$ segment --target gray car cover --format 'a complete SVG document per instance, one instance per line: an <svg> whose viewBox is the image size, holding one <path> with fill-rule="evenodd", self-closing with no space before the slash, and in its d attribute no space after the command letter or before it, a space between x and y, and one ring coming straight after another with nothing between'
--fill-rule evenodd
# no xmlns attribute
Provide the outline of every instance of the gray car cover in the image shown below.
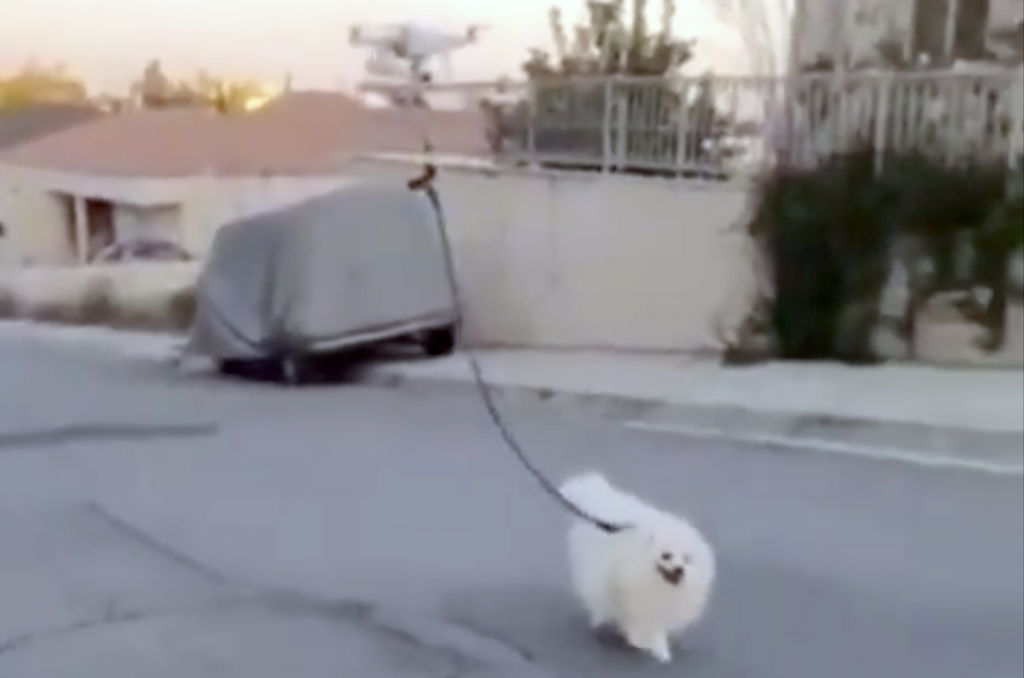
<svg viewBox="0 0 1024 678"><path fill-rule="evenodd" d="M341 349L455 325L458 313L450 289L434 211L427 196L402 184L354 181L334 191L279 209L229 223L219 228L198 281L196 313L185 352L218 360L259 358Z"/></svg>

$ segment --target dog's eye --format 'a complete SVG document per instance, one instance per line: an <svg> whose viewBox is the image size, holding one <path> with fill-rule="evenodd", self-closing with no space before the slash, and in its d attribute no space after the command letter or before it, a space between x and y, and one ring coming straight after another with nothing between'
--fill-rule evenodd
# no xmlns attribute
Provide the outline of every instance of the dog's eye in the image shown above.
<svg viewBox="0 0 1024 678"><path fill-rule="evenodd" d="M660 555L661 560L668 562L672 560L672 554L669 552L664 552Z"/></svg>

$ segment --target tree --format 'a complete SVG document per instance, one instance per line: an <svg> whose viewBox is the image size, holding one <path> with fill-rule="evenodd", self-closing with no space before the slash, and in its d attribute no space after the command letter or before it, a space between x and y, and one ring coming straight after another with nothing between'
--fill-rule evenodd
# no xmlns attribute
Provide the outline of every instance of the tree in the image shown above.
<svg viewBox="0 0 1024 678"><path fill-rule="evenodd" d="M130 94L143 108L163 108L189 105L193 102L183 98L171 80L166 74L159 59L153 59L146 64L139 78L130 86Z"/></svg>
<svg viewBox="0 0 1024 678"><path fill-rule="evenodd" d="M633 0L628 8L624 0L589 0L586 5L586 20L567 29L559 8L548 11L553 50L532 49L522 68L531 85L531 102L521 101L510 109L488 106L494 125L492 143L503 151L509 142L539 154L548 165L577 169L604 169L649 173L674 173L681 142L685 144L685 158L701 173L706 172L715 144L728 125L715 105L710 79L686 82L675 76L693 55L694 41L675 36L672 26L676 11L674 0L663 0L660 25L652 28L647 21L648 0ZM679 133L684 115L687 133L683 142ZM623 81L612 81L610 76L623 76Z"/></svg>
<svg viewBox="0 0 1024 678"><path fill-rule="evenodd" d="M260 104L267 98L265 83L251 79L229 79L216 76L205 70L200 70L190 78L177 83L178 89L194 101L203 102L222 112L247 111Z"/></svg>
<svg viewBox="0 0 1024 678"><path fill-rule="evenodd" d="M662 77L673 74L692 57L694 41L677 38L671 30L677 8L673 0L664 0L660 29L655 31L649 29L646 17L648 0L634 0L627 18L625 0L588 0L586 7L587 22L573 26L571 41L567 35L562 12L557 8L549 9L549 23L555 50L554 55L542 50L533 50L522 68L528 77L535 78L612 75L647 76Z"/></svg>
<svg viewBox="0 0 1024 678"><path fill-rule="evenodd" d="M140 102L143 107L152 108L185 107L211 107L221 112L246 111L263 102L267 98L265 85L261 82L249 79L233 80L216 76L205 70L200 70L187 79L174 79L166 74L159 60L155 59L147 64L140 77L132 86L132 96Z"/></svg>
<svg viewBox="0 0 1024 678"><path fill-rule="evenodd" d="M36 103L84 103L88 101L88 91L83 81L69 71L65 64L57 63L45 63L35 60L30 60L14 73L5 77L0 77L0 108L16 107Z"/></svg>

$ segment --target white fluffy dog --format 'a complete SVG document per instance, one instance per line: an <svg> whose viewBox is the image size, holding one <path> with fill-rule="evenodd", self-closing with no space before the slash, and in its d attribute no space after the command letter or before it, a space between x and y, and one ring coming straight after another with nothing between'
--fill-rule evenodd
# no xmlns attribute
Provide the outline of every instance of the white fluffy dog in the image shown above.
<svg viewBox="0 0 1024 678"><path fill-rule="evenodd" d="M715 556L709 544L695 527L683 519L660 510L614 487L598 473L588 473L567 480L561 487L561 494L587 514L609 523L630 525L631 529L610 533L580 519L574 521L568 536L569 561L573 588L588 613L593 628L613 623L632 647L649 653L663 664L671 661L671 639L696 623L704 613L715 577Z"/></svg>

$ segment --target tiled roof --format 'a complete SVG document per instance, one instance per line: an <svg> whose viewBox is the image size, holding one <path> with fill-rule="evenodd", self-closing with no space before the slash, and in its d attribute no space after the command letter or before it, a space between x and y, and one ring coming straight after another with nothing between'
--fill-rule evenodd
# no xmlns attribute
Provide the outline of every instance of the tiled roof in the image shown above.
<svg viewBox="0 0 1024 678"><path fill-rule="evenodd" d="M70 172L138 176L186 176L204 172L242 175L265 174L314 174L328 172L339 166L345 155L369 152L411 152L423 149L422 127L428 128L435 150L449 154L486 155L487 149L483 116L473 111L428 111L413 113L404 110L370 108L343 94L328 92L293 92L255 112L224 115L201 109L136 110L109 116L17 146L0 153L0 163Z"/></svg>
<svg viewBox="0 0 1024 678"><path fill-rule="evenodd" d="M82 105L42 103L0 110L0 150L29 142L35 139L94 120L104 113L93 107Z"/></svg>

